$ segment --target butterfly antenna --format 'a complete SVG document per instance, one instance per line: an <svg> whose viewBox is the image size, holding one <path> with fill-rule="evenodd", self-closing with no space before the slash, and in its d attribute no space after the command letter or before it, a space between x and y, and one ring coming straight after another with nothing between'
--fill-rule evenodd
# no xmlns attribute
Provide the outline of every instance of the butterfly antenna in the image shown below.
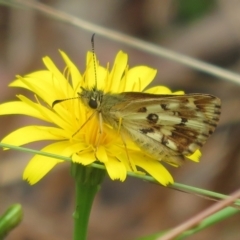
<svg viewBox="0 0 240 240"><path fill-rule="evenodd" d="M74 98L69 98L56 100L52 103L52 107L53 109L55 105L62 102L75 99L78 99L80 97L72 97Z"/></svg>
<svg viewBox="0 0 240 240"><path fill-rule="evenodd" d="M95 89L97 89L97 78L96 63L95 55L94 46L94 42L95 32L92 36L91 40L92 48L93 60L95 75Z"/></svg>

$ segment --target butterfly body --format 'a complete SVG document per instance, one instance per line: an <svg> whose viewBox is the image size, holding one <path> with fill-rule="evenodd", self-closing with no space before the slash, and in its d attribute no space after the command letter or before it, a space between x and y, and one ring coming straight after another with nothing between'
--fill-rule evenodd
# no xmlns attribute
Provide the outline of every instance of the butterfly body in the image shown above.
<svg viewBox="0 0 240 240"><path fill-rule="evenodd" d="M215 96L204 94L168 95L154 94L135 92L124 92L119 94L105 93L101 90L95 88L91 89L85 89L83 88L79 95L85 105L96 111L102 119L103 123L110 125L114 129L122 134L128 135L146 154L151 156L156 159L179 165L183 162L184 158L194 153L197 149L201 148L208 138L216 128L219 119L221 104L220 100Z"/></svg>

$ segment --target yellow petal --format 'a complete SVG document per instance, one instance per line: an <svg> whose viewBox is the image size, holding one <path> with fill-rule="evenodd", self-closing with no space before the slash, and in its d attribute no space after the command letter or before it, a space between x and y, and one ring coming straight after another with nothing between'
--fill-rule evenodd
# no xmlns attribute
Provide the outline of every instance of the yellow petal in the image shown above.
<svg viewBox="0 0 240 240"><path fill-rule="evenodd" d="M17 101L12 101L14 102L9 102L1 104L0 105L0 115L18 114L26 115L37 118L43 120L47 121L47 119L41 114L40 113L37 109L23 102Z"/></svg>
<svg viewBox="0 0 240 240"><path fill-rule="evenodd" d="M110 91L114 93L119 92L119 88L121 81L121 79L123 75L125 72L126 66L127 68L128 55L124 53L121 51L119 51L115 59L111 73L110 73L108 82L106 87L105 92L109 92Z"/></svg>
<svg viewBox="0 0 240 240"><path fill-rule="evenodd" d="M41 76L29 75L20 78L19 80L23 82L24 85L36 95L45 101L47 104L51 106L53 101L57 100L55 99L60 99L65 98L69 96L74 97L72 88L65 78L65 82L64 86L61 86L59 82L55 77L53 72L50 72L49 76L47 76L51 79L42 79ZM11 86L14 86L14 81L13 83Z"/></svg>
<svg viewBox="0 0 240 240"><path fill-rule="evenodd" d="M35 155L35 157L31 159L24 171L23 175L23 179L27 181L32 185L36 183L44 177L57 163L61 163L62 161L57 159L41 156L41 159L39 155Z"/></svg>
<svg viewBox="0 0 240 240"><path fill-rule="evenodd" d="M113 158L110 158L109 156L109 161L108 161L104 163L107 171L111 179L114 180L119 179L120 181L124 181L126 179L127 173L125 166L121 161L120 163L117 159Z"/></svg>
<svg viewBox="0 0 240 240"><path fill-rule="evenodd" d="M108 156L105 150L105 147L101 146L99 146L96 153L97 158L99 161L104 163L108 161Z"/></svg>
<svg viewBox="0 0 240 240"><path fill-rule="evenodd" d="M44 84L49 84L49 79L53 78L52 77L52 73L47 70L40 70L42 71L37 71L29 74L27 75L26 76L32 79L35 79L35 81L41 82L44 87L46 85ZM26 89L31 90L28 85L23 82L22 79L24 77L18 76L17 75L17 79L16 79L11 83L8 85L11 87L21 87Z"/></svg>
<svg viewBox="0 0 240 240"><path fill-rule="evenodd" d="M175 91L177 92L173 92L172 94L177 95L184 95L186 93L183 91Z"/></svg>
<svg viewBox="0 0 240 240"><path fill-rule="evenodd" d="M4 143L11 144L16 146L20 146L29 143L37 141L46 140L57 140L67 138L66 133L64 130L52 127L38 126L27 126L18 129L12 132L4 138L1 142Z"/></svg>
<svg viewBox="0 0 240 240"><path fill-rule="evenodd" d="M66 129L70 131L73 131L74 127L71 125L73 125L72 116L70 111L69 113L66 109L61 111L61 107L58 107L59 111L61 114L61 116L58 112L58 114L43 106L39 104L33 102L29 99L23 96L19 95L18 98L27 104L33 108L31 109L37 109L40 114L41 112L42 117L45 117L44 120L55 124L62 128ZM31 116L30 114L26 114Z"/></svg>
<svg viewBox="0 0 240 240"><path fill-rule="evenodd" d="M130 162L127 155L125 154L127 153L123 153L121 154L117 154L116 157L119 161L123 163L126 169L126 171L134 171L136 172L137 170L135 164L134 165L132 161Z"/></svg>
<svg viewBox="0 0 240 240"><path fill-rule="evenodd" d="M174 181L172 177L165 167L158 161L150 158L141 154L136 154L135 157L135 161L136 165L137 165L143 169L147 172L160 183L165 186L169 184L172 184Z"/></svg>
<svg viewBox="0 0 240 240"><path fill-rule="evenodd" d="M172 94L172 91L168 88L164 86L155 86L157 87L153 87L149 89L148 89L145 91L143 91L147 93L158 94Z"/></svg>
<svg viewBox="0 0 240 240"><path fill-rule="evenodd" d="M26 167L23 174L23 179L28 181L31 185L36 183L42 178L58 163L64 162L63 160L55 159L57 158L48 157L40 155L35 155L30 161ZM69 148L69 141L62 141L64 142L59 142L51 144L41 150L42 151L60 155L65 156L70 156L71 152Z"/></svg>
<svg viewBox="0 0 240 240"><path fill-rule="evenodd" d="M95 59L95 61L93 61L93 53L88 52L87 55L87 68L85 72L85 82L86 86L83 87L87 88L86 87L91 89L92 88L97 86L98 89L103 90L105 89L106 80L108 76L108 71L103 67L99 65L95 55L94 53Z"/></svg>
<svg viewBox="0 0 240 240"><path fill-rule="evenodd" d="M43 120L48 122L52 122L57 123L62 127L64 126L71 129L72 122L66 125L66 122L61 119L63 118L61 118L53 112L47 108L43 106L33 102L29 99L23 96L19 95L19 99L23 101L22 102L18 101L9 102L1 104L0 105L0 115L20 114L29 116ZM64 116L64 119L69 119L69 117L71 122L70 114L66 115L61 114Z"/></svg>
<svg viewBox="0 0 240 240"><path fill-rule="evenodd" d="M72 158L73 162L79 163L84 165L88 165L94 162L95 160L96 162L96 158L93 152L93 151L85 151L75 154L73 154Z"/></svg>
<svg viewBox="0 0 240 240"><path fill-rule="evenodd" d="M49 84L52 84L52 88L53 86L55 91L63 94L63 96L68 96L71 89L71 87L69 83L64 76L55 65L49 57L45 57L44 56L43 61L45 65L52 74L51 81L49 81ZM73 92L69 94L73 94Z"/></svg>
<svg viewBox="0 0 240 240"><path fill-rule="evenodd" d="M192 155L188 156L185 157L195 162L199 162L200 159L202 154L201 154L200 150L196 150Z"/></svg>
<svg viewBox="0 0 240 240"><path fill-rule="evenodd" d="M82 83L83 79L81 74L80 72L75 65L63 51L60 51L60 53L65 62L68 67L71 74L71 78L73 87L73 89L80 88L78 87L82 85Z"/></svg>
<svg viewBox="0 0 240 240"><path fill-rule="evenodd" d="M168 88L164 86L155 86L157 87L153 87L149 89L148 89L145 91L143 91L147 93L158 94L168 94L179 95L183 95L184 93L184 91L179 91L173 92Z"/></svg>
<svg viewBox="0 0 240 240"><path fill-rule="evenodd" d="M144 66L139 66L130 69L127 74L126 83L126 85L124 91L140 91L144 90L146 86L147 86L151 83L155 76L157 72L157 70Z"/></svg>
<svg viewBox="0 0 240 240"><path fill-rule="evenodd" d="M6 103L0 105L0 115L15 114L21 114L33 117L49 122L54 123L59 126L69 130L73 129L73 123L72 123L70 115L65 116L62 114L64 117L64 120L52 111L45 107L37 103L32 102L31 100L23 96L19 95L18 98L23 101L21 102L16 102L18 101ZM70 119L70 121L66 123L65 118L66 120Z"/></svg>

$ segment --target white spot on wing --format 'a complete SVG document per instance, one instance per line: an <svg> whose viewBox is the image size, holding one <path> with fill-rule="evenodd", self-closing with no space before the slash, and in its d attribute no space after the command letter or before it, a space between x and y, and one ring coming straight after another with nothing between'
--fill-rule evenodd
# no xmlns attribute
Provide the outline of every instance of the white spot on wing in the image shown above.
<svg viewBox="0 0 240 240"><path fill-rule="evenodd" d="M168 128L164 127L166 128L162 127L161 127L160 131L162 131L160 132L166 136L171 136L172 135L172 131Z"/></svg>
<svg viewBox="0 0 240 240"><path fill-rule="evenodd" d="M165 145L171 149L175 151L179 150L178 149L175 143L172 141L168 139L166 144Z"/></svg>
<svg viewBox="0 0 240 240"><path fill-rule="evenodd" d="M179 109L179 105L180 107L179 103L177 103L171 102L173 103L168 103L166 106L167 109Z"/></svg>
<svg viewBox="0 0 240 240"><path fill-rule="evenodd" d="M182 120L182 119L176 116L172 116L161 114L159 114L159 117L158 124L163 125L171 125L180 124Z"/></svg>
<svg viewBox="0 0 240 240"><path fill-rule="evenodd" d="M204 128L206 124L199 121L193 120L189 119L191 120L189 120L184 124L188 127L196 129L203 128Z"/></svg>
<svg viewBox="0 0 240 240"><path fill-rule="evenodd" d="M191 152L195 152L198 148L199 150L199 146L197 144L193 143L188 146L190 147L188 147Z"/></svg>
<svg viewBox="0 0 240 240"><path fill-rule="evenodd" d="M152 133L147 133L146 135L151 138L159 142L163 141L162 140L163 135L161 133L157 132L150 132Z"/></svg>

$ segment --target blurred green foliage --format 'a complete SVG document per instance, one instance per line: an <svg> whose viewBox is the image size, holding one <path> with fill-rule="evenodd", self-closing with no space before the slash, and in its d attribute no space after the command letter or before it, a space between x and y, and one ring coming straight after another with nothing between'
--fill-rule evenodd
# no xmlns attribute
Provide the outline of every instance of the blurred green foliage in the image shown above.
<svg viewBox="0 0 240 240"><path fill-rule="evenodd" d="M184 23L188 23L197 19L203 16L212 10L213 10L216 5L216 0L178 0L174 3L177 4L178 11L178 15L176 19L177 22Z"/></svg>

